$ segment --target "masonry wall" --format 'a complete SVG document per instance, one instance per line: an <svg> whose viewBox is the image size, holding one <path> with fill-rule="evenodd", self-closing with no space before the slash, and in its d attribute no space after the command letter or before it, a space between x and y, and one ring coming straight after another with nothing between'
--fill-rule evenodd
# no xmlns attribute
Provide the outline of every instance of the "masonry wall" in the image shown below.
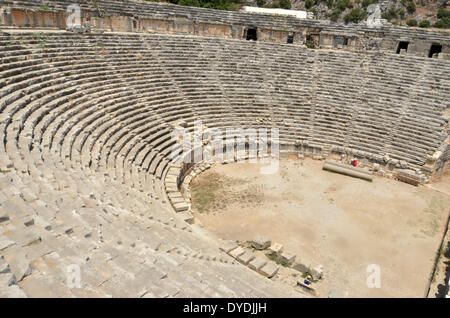
<svg viewBox="0 0 450 318"><path fill-rule="evenodd" d="M278 28L269 28L256 25L247 25L214 21L200 21L184 16L177 15L151 18L145 17L121 15L110 15L100 16L96 11L83 11L81 19L82 24L90 20L91 28L117 32L142 32L172 34L184 34L241 39L245 38L245 29L256 26L258 41L281 43L287 43L288 36L293 36L293 45L305 45L308 38L316 48L335 48L349 50L377 50L395 53L400 41L410 42L406 54L420 56L428 56L432 44L439 44L443 47L439 58L450 59L450 41L444 32L441 38L428 38L417 35L413 32L393 29L396 33L387 35L386 31L366 29L362 32L355 32L351 27L347 30L335 29L327 25L325 30L320 27L297 26ZM0 18L0 23L7 26L24 27L55 28L65 29L68 13L64 11L50 11L19 9L5 7Z"/></svg>

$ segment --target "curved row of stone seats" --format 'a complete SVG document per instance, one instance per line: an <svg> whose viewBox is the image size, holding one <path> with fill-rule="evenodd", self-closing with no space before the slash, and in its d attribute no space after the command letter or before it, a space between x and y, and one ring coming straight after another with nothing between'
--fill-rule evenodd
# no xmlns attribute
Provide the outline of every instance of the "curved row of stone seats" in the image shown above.
<svg viewBox="0 0 450 318"><path fill-rule="evenodd" d="M131 296L170 296L205 295L198 284L189 291L182 290L182 285L190 282L191 276L181 276L180 269L205 272L208 295L260 295L235 292L254 289L245 286L267 283L243 279L247 271L220 263L205 268L203 261L187 257L201 250L211 260L222 256L213 245L201 239L171 213L163 181L173 155L172 124L182 119L191 133L195 120L202 119L207 126L223 128L280 127L280 143L308 142L324 147L346 147L381 157L387 155L420 167L444 140L442 111L449 105L449 64L442 60L383 54L360 54L319 50L293 50L292 46L180 36L117 34L79 35L63 32L39 33L11 31L0 36L0 158L4 193L0 211L8 214L0 226L2 235L2 254L13 270L21 287L30 295L37 295L38 288L54 284L43 272L51 272L59 278L52 289L60 295L84 295L64 287L62 265L82 263L82 272L88 273L87 289L94 294L120 296L132 285ZM134 266L113 262L121 258L120 247L133 240L125 220L130 220L145 238L145 244L157 244L152 253L140 251L129 256ZM141 273L150 274L159 257L163 263L156 272L167 266L174 269L169 279L151 287L140 285ZM216 275L235 271L245 285L234 288L230 282L219 282L228 292L216 287ZM92 265L75 254L77 250L85 251L88 259L103 256L103 262ZM106 263L110 270L104 280L95 282L95 272ZM163 252L179 250L177 255L160 254L159 241L170 246ZM182 230L169 234L165 226L173 223ZM142 267L143 259L151 260L152 265ZM136 285L130 284L128 277L136 277ZM266 295L277 295L270 287ZM93 242L93 232L101 233ZM58 269L48 267L56 262ZM100 242L102 247L89 247ZM63 246L74 247L65 252Z"/></svg>
<svg viewBox="0 0 450 318"><path fill-rule="evenodd" d="M68 169L55 157L47 154L40 166L30 165L29 173L21 173L12 169L7 172L3 171L0 181L2 185L0 192L1 221L0 226L0 253L8 264L20 287L28 296L53 297L103 297L107 296L122 297L243 297L296 296L294 292L286 291L255 275L220 252L215 242L210 243L190 229L189 225L172 217L167 209L151 201L140 192L97 174ZM71 286L67 268L79 268L81 275L80 286ZM6 286L0 286L2 293Z"/></svg>
<svg viewBox="0 0 450 318"><path fill-rule="evenodd" d="M367 57L361 68L358 55L322 51L308 52L292 62L298 73L281 76L289 65L278 63L277 56L270 44L244 43L221 40L217 44L192 38L160 36L151 37L123 35L84 36L86 47L81 46L80 35L71 41L71 35L62 34L46 40L44 53L31 56L31 60L46 59L57 71L47 75L40 75L46 64L35 64L19 75L8 77L18 71L11 69L4 73L15 89L30 87L28 91L36 89L35 95L40 97L56 91L55 85L62 84L67 90L59 97L72 100L74 107L65 104L65 117L58 111L52 112L42 118L32 116L33 123L45 133L34 135L33 125L16 124L10 127L13 131L22 125L30 127L35 140L43 140L44 147L55 148L62 155L71 158L74 141L86 127L83 122L92 123L95 118L108 125L104 112L120 113L114 133L115 138L106 135L101 141L100 153L87 161L96 164L99 158L110 164L115 163L118 153L109 148L120 138L128 142L125 126L134 122L137 115L142 120L150 109L137 103L122 110L122 104L98 112L98 106L107 101L114 102L116 97L124 98L126 92L132 100L150 87L145 84L151 73L155 80L163 72L170 80L163 83L170 88L167 97L178 102L172 112L170 105L157 105L165 101L162 95L152 96L163 122L179 119L188 119L191 123L193 117L204 120L206 124L219 125L216 118L220 115L222 127L233 126L236 121L248 126L257 119L265 118L279 126L287 139L305 139L314 143L353 147L380 152L392 143L392 155L409 159L414 164L424 164L425 152L429 155L442 139L436 125L443 125L439 114L443 107L431 104L440 98L442 102L448 99L443 71L433 75L435 81L426 81L429 72L420 71L409 77L407 70L423 60L397 56L381 58L376 55ZM401 142L412 135L408 130L393 131L385 121L394 114L403 126L411 125L412 132L419 123L413 117L402 114L416 100L399 91L404 87L416 95L425 94L428 87L432 87L437 96L420 99L421 103L426 100L430 102L414 108L412 114L422 113L428 117L435 116L435 120L420 127L421 143L429 143L415 147L423 155L417 156L416 149L401 146ZM381 100L383 104L372 121L371 129L366 133L363 125L355 126L367 111L375 110ZM74 55L84 52L78 68L66 59L71 44L78 43ZM150 144L169 150L168 135L152 134ZM298 105L299 92L285 93L288 86L304 89L301 96L303 109L292 107L293 113L289 113L288 104ZM199 54L187 56L184 50L176 50L178 42L181 48L187 48ZM278 46L287 52L286 62L295 55L285 46ZM85 81L78 93L68 87ZM216 56L218 60L211 59L207 65L203 61L203 56ZM64 124L56 124L53 120L60 117L66 119ZM379 135L372 127L377 126L388 128L389 134L382 127ZM258 58L253 61L245 58L251 52ZM86 103L80 103L79 99L73 100L72 95L83 97ZM133 139L138 144L147 143L138 136ZM436 60L431 63L447 67L445 62ZM53 142L60 136L69 143ZM135 154L134 150L123 146L125 152ZM222 44L227 48L228 53L220 53ZM292 122L283 120L290 114L293 118ZM335 72L343 69L352 71L339 74ZM17 47L11 46L7 52L15 52ZM89 139L90 134L83 133L83 140ZM289 77L295 79L289 82L281 81ZM19 51L23 54L31 53L27 49ZM36 44L30 35L30 45ZM48 90L42 90L41 80ZM8 95L8 102L16 101ZM180 71L180 65L189 65ZM148 125L156 121L147 119ZM414 150L411 154L400 152ZM104 78L97 77L104 71ZM59 74L66 74L63 81ZM397 107L399 100L404 107ZM71 138L64 138L72 131ZM127 142L116 145L131 145ZM94 99L89 93L96 93ZM298 121L297 115L304 116ZM157 170L154 163L152 171ZM22 105L17 103L16 110Z"/></svg>

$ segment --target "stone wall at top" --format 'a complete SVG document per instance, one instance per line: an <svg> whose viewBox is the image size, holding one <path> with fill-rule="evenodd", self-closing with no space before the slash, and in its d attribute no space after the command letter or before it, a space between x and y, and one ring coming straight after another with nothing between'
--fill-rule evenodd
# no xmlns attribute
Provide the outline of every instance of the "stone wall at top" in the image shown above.
<svg viewBox="0 0 450 318"><path fill-rule="evenodd" d="M0 1L1 12L0 21L1 26L59 28L64 30L67 26L67 21L73 14L73 10L77 5L80 10L82 24L89 21L92 28L116 32L141 32L206 36L242 39L246 39L249 29L256 33L256 40L281 43L289 43L317 48L333 48L347 50L377 50L381 51L449 59L450 53L450 30L441 30L395 27L387 23L378 27L368 27L366 23L344 25L336 23L285 16L227 11L156 3L131 1L94 1L84 0L34 1L25 0L23 1ZM433 47L440 54L433 55Z"/></svg>

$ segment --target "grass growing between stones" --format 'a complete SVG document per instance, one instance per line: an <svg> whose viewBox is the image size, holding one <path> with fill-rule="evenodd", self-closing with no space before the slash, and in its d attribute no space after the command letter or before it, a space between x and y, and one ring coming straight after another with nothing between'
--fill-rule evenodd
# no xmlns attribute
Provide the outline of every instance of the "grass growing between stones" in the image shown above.
<svg viewBox="0 0 450 318"><path fill-rule="evenodd" d="M191 187L191 193L193 205L194 209L201 213L209 212L216 208L225 208L227 205L227 201L224 193L225 187L225 183L218 173L207 172L202 178L197 178L192 182Z"/></svg>
<svg viewBox="0 0 450 318"><path fill-rule="evenodd" d="M277 262L275 263L284 267L290 267L288 263L279 259L281 258L276 254L270 253L266 253L266 257L268 258L272 261Z"/></svg>
<svg viewBox="0 0 450 318"><path fill-rule="evenodd" d="M257 185L248 185L248 181L243 179L226 177L211 171L207 171L197 178L194 179L191 184L191 188L192 206L194 210L200 213L206 213L227 208L231 204L237 203L243 206L252 206L252 207L260 205L263 200L264 195L262 189Z"/></svg>

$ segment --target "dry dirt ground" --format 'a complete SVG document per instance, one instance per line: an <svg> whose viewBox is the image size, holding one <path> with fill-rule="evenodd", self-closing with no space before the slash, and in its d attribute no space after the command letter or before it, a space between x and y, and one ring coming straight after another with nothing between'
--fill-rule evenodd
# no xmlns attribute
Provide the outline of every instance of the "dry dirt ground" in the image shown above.
<svg viewBox="0 0 450 318"><path fill-rule="evenodd" d="M277 174L267 175L259 173L261 164L249 163L236 163L224 165L214 165L191 182L192 203L195 216L208 231L220 238L244 242L250 240L256 235L264 235L283 245L284 249L297 255L297 260L313 265L322 264L324 268L324 278L314 286L321 297L327 297L330 290L336 290L341 297L423 297L449 212L450 198L448 194L426 187L417 187L386 178L376 177L370 182L321 170L323 162L308 159L302 160L282 160ZM381 272L381 288L368 288L366 282L369 275L366 268L371 264L379 264ZM283 279L284 268L275 279ZM441 188L448 180L441 181L437 188Z"/></svg>

